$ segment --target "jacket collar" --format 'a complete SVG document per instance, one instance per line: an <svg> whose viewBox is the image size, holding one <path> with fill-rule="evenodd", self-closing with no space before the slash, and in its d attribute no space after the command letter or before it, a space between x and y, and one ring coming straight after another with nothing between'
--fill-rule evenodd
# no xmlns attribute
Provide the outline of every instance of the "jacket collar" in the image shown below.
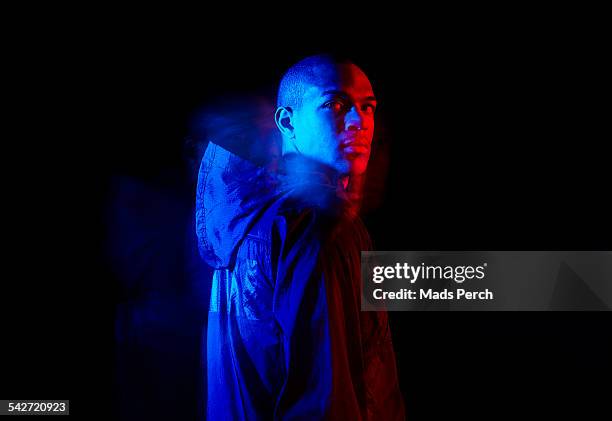
<svg viewBox="0 0 612 421"><path fill-rule="evenodd" d="M331 167L312 159L296 153L284 154L279 165L278 174L279 180L286 186L297 186L306 184L311 185L316 185L330 189L336 189L338 194L342 196L346 187L346 177L342 177L338 171Z"/></svg>

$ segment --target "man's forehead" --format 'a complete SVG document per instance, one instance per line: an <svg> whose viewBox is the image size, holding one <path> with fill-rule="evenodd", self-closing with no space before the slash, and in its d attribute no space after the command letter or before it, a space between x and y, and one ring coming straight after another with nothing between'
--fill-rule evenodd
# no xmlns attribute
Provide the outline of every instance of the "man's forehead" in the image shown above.
<svg viewBox="0 0 612 421"><path fill-rule="evenodd" d="M306 84L305 97L310 98L319 97L323 95L327 92L332 92L336 91L345 93L354 99L363 99L374 96L373 90L370 81L363 71L353 64L349 63L332 66L328 66L318 69L317 79Z"/></svg>

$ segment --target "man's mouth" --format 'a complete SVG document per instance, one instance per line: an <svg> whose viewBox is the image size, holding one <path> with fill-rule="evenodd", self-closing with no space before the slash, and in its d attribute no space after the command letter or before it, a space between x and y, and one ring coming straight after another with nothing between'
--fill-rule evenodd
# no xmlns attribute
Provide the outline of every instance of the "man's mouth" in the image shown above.
<svg viewBox="0 0 612 421"><path fill-rule="evenodd" d="M370 148L367 144L359 142L349 142L342 144L342 149L344 153L351 154L363 154L368 153Z"/></svg>
<svg viewBox="0 0 612 421"><path fill-rule="evenodd" d="M352 153L356 153L360 154L367 153L371 149L366 145L365 145L357 143L352 143L342 147L342 150L346 153L350 154Z"/></svg>

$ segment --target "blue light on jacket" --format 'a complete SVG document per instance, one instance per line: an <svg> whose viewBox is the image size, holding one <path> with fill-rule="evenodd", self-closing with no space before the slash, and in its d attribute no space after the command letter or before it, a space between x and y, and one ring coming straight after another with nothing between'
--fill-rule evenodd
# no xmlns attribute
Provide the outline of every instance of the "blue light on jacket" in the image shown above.
<svg viewBox="0 0 612 421"><path fill-rule="evenodd" d="M208 419L250 420L265 419L327 419L339 416L355 419L403 419L403 404L397 383L393 350L385 313L359 312L357 283L359 243L347 237L338 247L337 222L343 208L342 198L338 196L335 181L329 172L301 159L291 161L291 172L277 176L211 142L206 151L199 172L196 208L196 226L201 257L214 269L207 333ZM393 418L379 418L384 399ZM355 244L352 262L346 256L346 244Z"/></svg>

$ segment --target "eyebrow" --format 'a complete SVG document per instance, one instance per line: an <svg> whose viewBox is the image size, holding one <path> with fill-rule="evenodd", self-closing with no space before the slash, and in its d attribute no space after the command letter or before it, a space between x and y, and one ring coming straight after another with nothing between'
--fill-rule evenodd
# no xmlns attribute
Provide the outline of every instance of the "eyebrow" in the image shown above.
<svg viewBox="0 0 612 421"><path fill-rule="evenodd" d="M348 99L349 97L345 92L338 90L326 90L328 91L324 91L322 95L331 95L340 96ZM364 99L364 101L378 102L374 96L369 96Z"/></svg>

